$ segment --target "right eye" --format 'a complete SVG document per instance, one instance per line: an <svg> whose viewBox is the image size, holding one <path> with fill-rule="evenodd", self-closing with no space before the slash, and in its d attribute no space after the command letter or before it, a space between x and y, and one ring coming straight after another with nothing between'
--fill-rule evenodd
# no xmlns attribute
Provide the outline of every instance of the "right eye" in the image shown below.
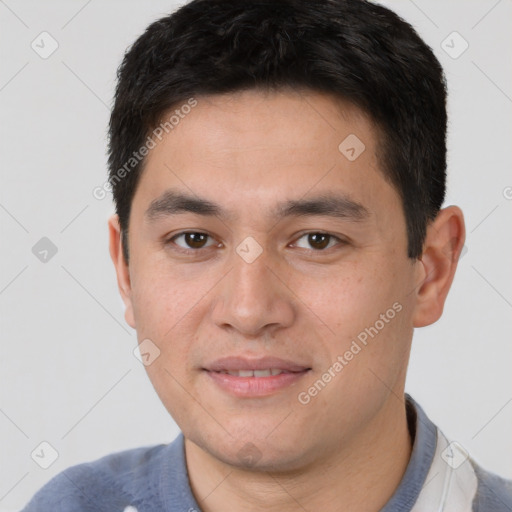
<svg viewBox="0 0 512 512"><path fill-rule="evenodd" d="M173 236L167 240L166 244L172 243L176 245L182 249L188 252L196 252L200 249L206 248L215 245L214 241L209 245L205 245L205 243L209 237L211 236L205 233L201 232L188 231L190 232L183 232ZM176 242L179 240L183 241L180 243Z"/></svg>

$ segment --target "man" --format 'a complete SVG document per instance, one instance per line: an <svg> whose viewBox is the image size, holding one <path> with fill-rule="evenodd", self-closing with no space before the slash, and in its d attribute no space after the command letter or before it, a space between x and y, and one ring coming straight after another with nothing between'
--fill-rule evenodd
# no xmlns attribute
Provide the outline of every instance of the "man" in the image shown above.
<svg viewBox="0 0 512 512"><path fill-rule="evenodd" d="M440 63L411 27L386 8L358 0L195 0L150 26L128 51L121 66L110 126L109 166L116 211L109 221L110 247L128 324L136 330L148 374L159 396L182 432L171 444L126 451L65 470L42 489L27 506L25 511L296 511L512 511L512 483L484 470L434 425L404 388L413 330L439 320L465 239L463 214L457 206L443 207L446 177L446 88Z"/></svg>

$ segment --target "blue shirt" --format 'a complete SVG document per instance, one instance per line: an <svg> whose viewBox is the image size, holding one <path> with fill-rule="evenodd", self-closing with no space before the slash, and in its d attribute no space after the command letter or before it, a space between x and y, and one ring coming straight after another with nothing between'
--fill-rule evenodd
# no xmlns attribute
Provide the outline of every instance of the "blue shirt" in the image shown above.
<svg viewBox="0 0 512 512"><path fill-rule="evenodd" d="M108 455L96 461L73 466L57 475L36 494L22 512L202 512L191 491L186 465L183 433L169 444L138 448ZM431 422L422 409L409 395L405 394L409 429L414 440L411 457L401 482L388 502L380 512L512 512L512 480L506 480L479 467L458 443L450 443L441 431Z"/></svg>

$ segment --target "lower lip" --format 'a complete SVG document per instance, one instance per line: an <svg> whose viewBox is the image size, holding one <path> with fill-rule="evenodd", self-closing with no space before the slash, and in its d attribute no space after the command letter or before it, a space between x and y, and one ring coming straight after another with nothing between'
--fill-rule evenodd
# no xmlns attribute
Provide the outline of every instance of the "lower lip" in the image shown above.
<svg viewBox="0 0 512 512"><path fill-rule="evenodd" d="M218 372L210 371L205 370L206 374L222 389L238 397L257 397L269 395L293 384L309 373L309 369L301 372L286 373L265 377L240 377Z"/></svg>

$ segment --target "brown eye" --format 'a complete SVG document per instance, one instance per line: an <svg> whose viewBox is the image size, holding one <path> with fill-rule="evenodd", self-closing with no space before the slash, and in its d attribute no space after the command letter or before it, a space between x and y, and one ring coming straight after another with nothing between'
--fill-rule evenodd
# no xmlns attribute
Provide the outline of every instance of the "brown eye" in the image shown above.
<svg viewBox="0 0 512 512"><path fill-rule="evenodd" d="M318 233L314 234L309 234L308 237L308 242L316 249L324 249L327 247L330 240L330 236L322 233Z"/></svg>
<svg viewBox="0 0 512 512"><path fill-rule="evenodd" d="M210 237L206 233L196 232L185 232L175 236L170 240L180 247L184 249L200 249L210 246L205 244ZM177 242L177 241L181 239L183 244Z"/></svg>
<svg viewBox="0 0 512 512"><path fill-rule="evenodd" d="M328 233L318 232L313 232L302 235L298 240L306 239L307 244L309 247L302 246L296 242L298 246L309 250L320 251L333 246L332 241L336 241L342 244L343 241L333 235Z"/></svg>

